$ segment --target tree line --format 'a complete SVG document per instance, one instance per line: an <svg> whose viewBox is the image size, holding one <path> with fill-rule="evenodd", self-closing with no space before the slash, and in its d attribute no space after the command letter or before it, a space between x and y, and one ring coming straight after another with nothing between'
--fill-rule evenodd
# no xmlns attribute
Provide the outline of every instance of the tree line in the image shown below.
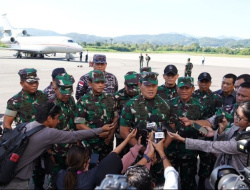
<svg viewBox="0 0 250 190"><path fill-rule="evenodd" d="M107 41L103 42L97 42L99 41L92 43L83 42L79 43L86 49L96 51L100 50L101 51L107 51L128 52L153 52L157 53L170 52L194 52L199 53L218 54L239 55L250 55L250 48L248 48L240 46L234 46L230 48L226 47L202 47L197 43L193 43L189 45L162 45L152 44L148 42L140 44L123 43L125 42L119 43L118 42L108 43Z"/></svg>

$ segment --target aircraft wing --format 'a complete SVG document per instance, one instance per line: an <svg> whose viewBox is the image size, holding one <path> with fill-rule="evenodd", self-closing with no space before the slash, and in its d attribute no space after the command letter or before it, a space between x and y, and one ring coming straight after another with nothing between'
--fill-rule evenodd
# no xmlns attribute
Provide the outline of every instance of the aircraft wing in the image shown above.
<svg viewBox="0 0 250 190"><path fill-rule="evenodd" d="M29 53L41 53L40 50L36 49L38 50L34 49L29 49L21 48L15 47L17 48L0 48L3 49L10 50L22 52Z"/></svg>

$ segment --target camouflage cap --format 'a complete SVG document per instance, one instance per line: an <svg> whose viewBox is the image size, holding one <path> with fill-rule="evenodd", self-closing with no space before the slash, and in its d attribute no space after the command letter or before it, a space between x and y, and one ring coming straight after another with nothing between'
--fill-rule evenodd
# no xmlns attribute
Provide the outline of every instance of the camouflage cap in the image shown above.
<svg viewBox="0 0 250 190"><path fill-rule="evenodd" d="M75 81L73 76L66 73L60 73L62 74L58 74L55 78L56 85L58 86L61 93L62 94L67 95L71 95L73 91L73 84Z"/></svg>
<svg viewBox="0 0 250 190"><path fill-rule="evenodd" d="M136 73L138 72L133 71L129 71L129 73L128 71L124 77L125 79L125 84L131 85L136 84L138 84L140 80L140 74Z"/></svg>
<svg viewBox="0 0 250 190"><path fill-rule="evenodd" d="M94 54L93 58L93 62L94 64L99 63L106 64L106 56L102 54Z"/></svg>
<svg viewBox="0 0 250 190"><path fill-rule="evenodd" d="M193 87L194 85L194 78L192 77L179 77L178 80L178 88L185 86L188 87Z"/></svg>
<svg viewBox="0 0 250 190"><path fill-rule="evenodd" d="M105 75L104 77L104 72L103 72L99 70L92 70L94 71L90 71L89 76L93 83L94 82L98 82L102 81L106 82Z"/></svg>
<svg viewBox="0 0 250 190"><path fill-rule="evenodd" d="M144 67L140 68L140 73L144 72L142 71L151 72L152 71L151 67Z"/></svg>
<svg viewBox="0 0 250 190"><path fill-rule="evenodd" d="M154 84L158 85L158 78L157 80L158 73L154 72L145 72L145 71L141 73L141 80L140 78L141 83L142 83L147 86L148 85Z"/></svg>
<svg viewBox="0 0 250 190"><path fill-rule="evenodd" d="M40 80L37 76L37 70L33 68L25 68L20 70L19 70L18 74L19 74L21 80L24 80L29 83L35 82L39 80Z"/></svg>

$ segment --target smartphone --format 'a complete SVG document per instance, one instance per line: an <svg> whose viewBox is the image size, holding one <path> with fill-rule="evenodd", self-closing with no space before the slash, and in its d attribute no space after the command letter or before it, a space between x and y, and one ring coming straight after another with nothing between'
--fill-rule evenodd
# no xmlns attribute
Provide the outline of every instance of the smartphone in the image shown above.
<svg viewBox="0 0 250 190"><path fill-rule="evenodd" d="M168 125L170 124L168 124L164 126L168 132L175 133L176 133L176 132L173 128Z"/></svg>
<svg viewBox="0 0 250 190"><path fill-rule="evenodd" d="M154 143L157 143L161 141L161 140L165 138L165 136L164 132L155 132L154 135Z"/></svg>
<svg viewBox="0 0 250 190"><path fill-rule="evenodd" d="M92 153L90 158L89 169L90 169L96 166L99 160L99 154L93 153Z"/></svg>
<svg viewBox="0 0 250 190"><path fill-rule="evenodd" d="M195 129L201 132L206 135L208 133L207 129L203 127L195 122L192 123L194 124L190 125Z"/></svg>

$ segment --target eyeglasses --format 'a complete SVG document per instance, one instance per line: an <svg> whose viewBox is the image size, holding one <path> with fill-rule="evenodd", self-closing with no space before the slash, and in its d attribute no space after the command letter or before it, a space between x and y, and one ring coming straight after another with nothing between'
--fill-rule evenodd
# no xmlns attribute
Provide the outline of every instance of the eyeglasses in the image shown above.
<svg viewBox="0 0 250 190"><path fill-rule="evenodd" d="M240 114L237 113L237 110L234 114L234 117L238 119L239 123L241 120L248 121L247 119L244 119L238 115Z"/></svg>

